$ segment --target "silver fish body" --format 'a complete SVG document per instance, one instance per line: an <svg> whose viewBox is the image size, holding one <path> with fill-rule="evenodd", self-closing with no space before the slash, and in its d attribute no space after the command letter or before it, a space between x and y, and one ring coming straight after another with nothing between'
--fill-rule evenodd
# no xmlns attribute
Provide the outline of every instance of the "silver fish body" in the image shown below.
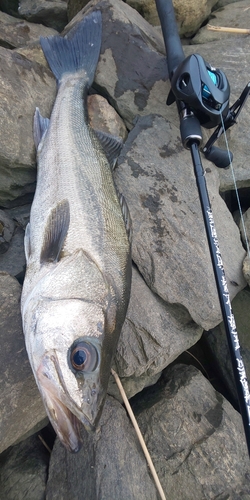
<svg viewBox="0 0 250 500"><path fill-rule="evenodd" d="M130 244L119 199L113 181L110 163L96 134L87 124L86 99L82 100L94 76L94 69L79 68L75 71L63 71L59 78L58 92L50 120L44 122L37 110L35 120L38 167L37 187L31 210L30 223L26 230L25 245L27 269L23 288L21 306L26 346L30 362L49 417L59 437L68 449L76 452L79 448L79 420L88 429L94 428L99 418L105 398L112 360L125 316L129 300L131 273ZM93 23L100 24L100 13L94 13L86 18L83 25L76 32L91 31ZM90 38L89 45L96 42L96 33ZM70 47L75 44L73 39L67 42Z"/></svg>

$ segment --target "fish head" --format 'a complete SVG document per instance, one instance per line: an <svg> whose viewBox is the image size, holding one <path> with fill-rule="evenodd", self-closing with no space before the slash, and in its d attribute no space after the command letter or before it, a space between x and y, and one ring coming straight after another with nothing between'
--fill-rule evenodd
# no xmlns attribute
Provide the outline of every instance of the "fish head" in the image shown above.
<svg viewBox="0 0 250 500"><path fill-rule="evenodd" d="M116 344L110 340L110 336L107 332L107 317L100 304L90 303L76 299L55 301L51 300L36 302L23 313L25 328L29 333L26 337L26 346L32 368L49 418L58 436L68 450L76 452L80 447L80 433L81 423L89 431L94 430L99 420L105 399L110 372L112 358Z"/></svg>

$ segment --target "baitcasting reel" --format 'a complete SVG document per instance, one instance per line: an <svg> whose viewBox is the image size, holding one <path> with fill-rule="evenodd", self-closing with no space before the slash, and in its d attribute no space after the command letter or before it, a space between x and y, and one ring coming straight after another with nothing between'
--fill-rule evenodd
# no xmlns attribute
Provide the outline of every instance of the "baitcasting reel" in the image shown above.
<svg viewBox="0 0 250 500"><path fill-rule="evenodd" d="M178 105L181 121L181 133L183 145L187 148L190 140L196 140L201 143L202 137L200 130L200 125L208 129L217 127L202 151L207 159L215 164L218 168L227 168L231 163L233 156L231 152L224 150L213 145L223 132L236 123L236 118L241 110L244 103L250 92L250 82L244 89L240 97L231 108L229 108L230 86L225 74L220 70L211 66L198 54L193 54L182 61L178 66L173 73L171 81L171 89L167 101L167 105L171 104L176 100Z"/></svg>

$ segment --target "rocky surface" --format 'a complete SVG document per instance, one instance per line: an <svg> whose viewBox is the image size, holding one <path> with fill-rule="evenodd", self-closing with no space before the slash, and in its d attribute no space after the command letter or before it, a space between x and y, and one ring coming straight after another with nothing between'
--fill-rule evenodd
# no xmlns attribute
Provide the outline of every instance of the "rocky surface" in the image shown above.
<svg viewBox="0 0 250 500"><path fill-rule="evenodd" d="M39 439L38 435L34 434L29 438L21 443L5 451L0 457L0 497L10 500L22 500L25 498L28 500L43 500L45 497L45 490L46 486L49 460L49 453Z"/></svg>
<svg viewBox="0 0 250 500"><path fill-rule="evenodd" d="M249 23L250 17L249 12L249 4L248 0L241 0L241 1L218 8L218 10L213 11L209 19L209 23L214 26L219 26L235 28L249 28ZM208 30L206 25L205 27L204 25L192 39L192 43L196 44L232 38L232 33L212 31Z"/></svg>
<svg viewBox="0 0 250 500"><path fill-rule="evenodd" d="M90 122L94 128L122 137L126 142L114 174L116 183L127 199L133 223L132 257L134 262L131 299L113 366L120 376L129 398L135 395L134 407L168 499L249 499L249 465L240 416L196 368L172 363L198 342L204 329L210 331L203 336L204 357L212 352L214 362L220 369L220 382L227 389L222 393L236 405L236 397L195 181L189 152L183 150L179 135L179 120L175 105L166 107L166 99L170 89L163 41L160 31L147 22L151 1L137 2L138 12L123 0L61 1L32 1L22 0L18 11L16 1L0 3L5 14L0 14L0 63L1 89L0 118L1 132L0 155L0 407L0 496L7 499L48 500L85 497L89 500L157 499L157 493L132 427L122 406L114 380L110 379L109 394L98 430L94 435L83 434L83 447L79 454L70 456L56 439L50 460L49 477L46 490L48 457L35 436L25 439L47 423L46 414L27 359L21 325L20 296L25 267L23 237L35 188L36 169L32 127L34 110L37 105L44 116L50 116L56 92L56 84L42 54L38 39L61 30L65 33L89 11L98 8L102 10L103 24L102 47L94 84L88 101ZM250 266L239 231L231 212L235 212L234 193L235 188L231 171L219 171L210 163L203 160L220 246L236 317L244 359L249 373L248 325ZM231 104L235 101L248 81L250 63L247 37L232 36L196 45L184 45L186 55L197 52L214 65L226 71L231 87ZM246 131L250 128L250 99L239 117L238 125L228 132L229 146L234 154L234 170L237 186L244 190L244 207L247 231L249 236L248 216L250 175L249 166L249 143ZM183 36L189 36L222 2L174 2ZM228 13L236 18L241 8L248 17L250 11L242 0L215 12L221 24L226 23ZM77 14L66 27L66 11L70 19ZM193 7L197 11L188 19ZM204 143L209 134L204 130ZM141 395L137 393L151 384Z"/></svg>
<svg viewBox="0 0 250 500"><path fill-rule="evenodd" d="M212 352L215 361L220 369L224 384L227 388L234 405L238 406L236 389L234 379L224 325L223 322L215 328L205 333L205 337ZM250 292L248 288L241 291L232 302L233 313L234 313L239 338L242 351L242 355L248 378L250 377L250 338L249 334L250 314Z"/></svg>
<svg viewBox="0 0 250 500"><path fill-rule="evenodd" d="M16 279L12 277L5 272L0 272L0 339L1 343L0 360L1 371L0 372L0 405L1 409L0 444L0 452L3 451L31 430L40 422L44 421L46 414L38 392L26 353L22 329L20 307L20 302L21 286Z"/></svg>
<svg viewBox="0 0 250 500"><path fill-rule="evenodd" d="M119 160L119 165L115 172L115 178L119 188L126 197L133 222L133 232L132 255L135 262L147 283L155 292L167 302L181 304L187 308L193 320L207 330L220 321L220 311L209 255L201 212L192 165L188 166L189 153L179 146L179 130L160 116L151 115L147 117L139 119L129 136ZM218 171L212 165L204 161L204 165L207 170L207 182L225 268L232 297L247 284L242 277L242 264L245 253L240 240L240 234L226 206L219 195L219 184ZM204 302L204 296L210 298ZM228 236L230 245L226 241Z"/></svg>

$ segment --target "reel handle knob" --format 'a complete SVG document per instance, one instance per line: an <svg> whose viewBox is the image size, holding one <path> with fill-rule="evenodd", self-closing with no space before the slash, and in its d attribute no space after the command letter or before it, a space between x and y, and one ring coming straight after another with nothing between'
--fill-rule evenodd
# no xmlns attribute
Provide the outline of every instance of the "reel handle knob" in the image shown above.
<svg viewBox="0 0 250 500"><path fill-rule="evenodd" d="M221 149L215 146L212 146L212 147L208 149L204 148L203 151L205 158L215 164L216 167L220 168L225 169L229 167L233 160L233 154L229 151Z"/></svg>

